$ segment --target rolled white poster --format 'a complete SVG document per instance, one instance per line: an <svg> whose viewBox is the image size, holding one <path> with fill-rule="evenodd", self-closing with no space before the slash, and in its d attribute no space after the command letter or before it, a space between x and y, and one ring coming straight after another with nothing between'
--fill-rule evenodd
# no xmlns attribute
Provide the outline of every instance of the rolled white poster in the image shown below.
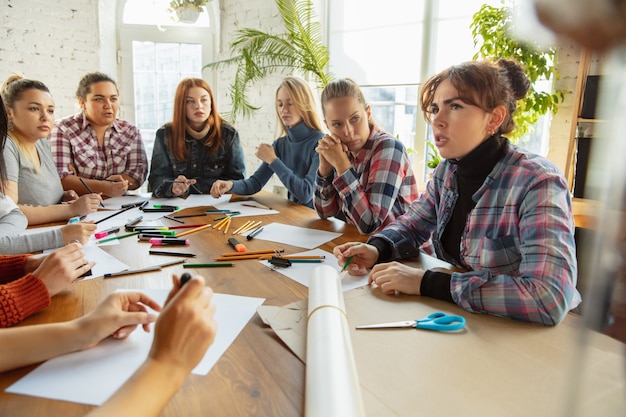
<svg viewBox="0 0 626 417"><path fill-rule="evenodd" d="M305 417L348 417L365 416L364 409L352 346L340 279L337 271L328 266L320 266L313 271L309 283L306 364Z"/></svg>

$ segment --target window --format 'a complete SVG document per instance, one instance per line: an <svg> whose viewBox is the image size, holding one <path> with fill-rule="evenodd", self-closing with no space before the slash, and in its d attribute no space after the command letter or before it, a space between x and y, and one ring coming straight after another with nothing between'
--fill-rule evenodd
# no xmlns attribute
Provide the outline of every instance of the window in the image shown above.
<svg viewBox="0 0 626 417"><path fill-rule="evenodd" d="M141 132L149 159L151 157L156 130L172 118L174 94L180 80L187 77L201 78L203 65L213 60L213 30L210 23L211 15L206 11L200 14L196 23L191 24L174 22L168 12L169 0L127 0L124 5L122 23L120 30L120 49L119 56L121 79L122 96L126 99L122 107L123 117L137 125ZM208 11L212 10L209 2Z"/></svg>
<svg viewBox="0 0 626 417"><path fill-rule="evenodd" d="M362 88L365 96L372 108L372 115L382 129L400 138L407 148L414 150L416 166L427 160L426 137L431 135L424 122L418 103L418 91L420 84L431 75L452 65L472 59L475 51L469 26L473 15L485 3L498 7L502 5L500 0L395 0L387 3L374 0L333 0L328 6L330 69L336 76L353 78ZM545 154L547 150L549 117L545 117L536 125L532 134L520 140L519 144L536 153ZM424 179L429 172L424 162Z"/></svg>

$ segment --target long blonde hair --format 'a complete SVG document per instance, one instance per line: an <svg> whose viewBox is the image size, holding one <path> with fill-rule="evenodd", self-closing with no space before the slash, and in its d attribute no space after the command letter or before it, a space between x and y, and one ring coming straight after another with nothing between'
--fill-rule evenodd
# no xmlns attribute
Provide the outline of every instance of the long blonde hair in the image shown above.
<svg viewBox="0 0 626 417"><path fill-rule="evenodd" d="M316 108L316 104L310 88L305 81L297 77L290 76L284 78L276 91L276 99L280 89L284 87L290 98L292 103L295 107L300 115L304 123L310 128L322 131L322 126ZM280 112L277 105L275 106L278 122L281 127L282 135L287 135L286 129L280 118Z"/></svg>

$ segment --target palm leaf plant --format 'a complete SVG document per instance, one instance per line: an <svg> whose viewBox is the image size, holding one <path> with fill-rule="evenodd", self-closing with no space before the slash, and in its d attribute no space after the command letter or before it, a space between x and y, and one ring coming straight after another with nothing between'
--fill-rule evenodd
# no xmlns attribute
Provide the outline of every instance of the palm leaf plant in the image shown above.
<svg viewBox="0 0 626 417"><path fill-rule="evenodd" d="M230 94L233 107L227 116L233 123L238 116L249 117L252 112L258 108L249 101L247 92L250 85L275 72L289 69L312 75L320 89L332 79L332 75L325 70L329 61L329 55L326 46L322 43L321 26L315 15L313 3L309 0L275 0L284 26L284 33L269 33L253 28L244 28L237 30L230 48L231 58L206 64L203 68L218 68L232 65L236 65L235 79L230 86Z"/></svg>

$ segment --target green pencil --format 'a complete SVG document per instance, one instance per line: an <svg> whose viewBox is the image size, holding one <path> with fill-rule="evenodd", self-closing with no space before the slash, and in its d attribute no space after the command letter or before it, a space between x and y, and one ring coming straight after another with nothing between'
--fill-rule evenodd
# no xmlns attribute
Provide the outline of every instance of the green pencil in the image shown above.
<svg viewBox="0 0 626 417"><path fill-rule="evenodd" d="M183 268L195 268L216 267L229 267L233 266L233 262L218 262L214 263L203 263L185 264L184 263Z"/></svg>
<svg viewBox="0 0 626 417"><path fill-rule="evenodd" d="M133 232L125 234L119 236L115 236L110 238L103 239L96 242L98 244L110 241L117 240L132 236L137 235L141 232L137 231L134 231L136 232Z"/></svg>

